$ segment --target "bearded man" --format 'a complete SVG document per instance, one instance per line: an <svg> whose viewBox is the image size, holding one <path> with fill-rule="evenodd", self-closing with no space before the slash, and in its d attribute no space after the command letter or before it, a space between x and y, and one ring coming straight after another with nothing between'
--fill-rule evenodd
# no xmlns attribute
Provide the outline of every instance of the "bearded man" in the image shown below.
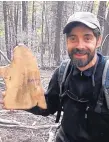
<svg viewBox="0 0 109 142"><path fill-rule="evenodd" d="M102 77L103 71L105 64L106 59L102 55L97 52L97 48L100 47L102 39L101 36L100 24L97 18L93 13L87 12L78 12L70 16L67 23L64 28L63 33L66 34L66 42L68 54L70 58L70 63L67 72L66 78L63 85L62 90L63 95L61 103L63 110L63 115L60 127L56 137L56 142L109 142L109 113L103 91L102 86ZM58 80L59 76L59 67L55 71L53 75L49 84L47 92L45 93L45 97L47 105L47 109L42 109L36 106L29 110L28 111L35 114L40 115L46 116L50 114L54 114L55 112L59 111L60 105L60 85ZM98 101L102 97L102 107Z"/></svg>

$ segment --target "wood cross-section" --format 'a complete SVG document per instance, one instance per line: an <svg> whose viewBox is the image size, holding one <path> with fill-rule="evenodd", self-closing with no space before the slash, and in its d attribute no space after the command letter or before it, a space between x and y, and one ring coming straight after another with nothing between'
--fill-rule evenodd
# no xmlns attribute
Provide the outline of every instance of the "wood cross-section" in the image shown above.
<svg viewBox="0 0 109 142"><path fill-rule="evenodd" d="M46 109L46 102L45 100L43 86L42 88L40 77L40 73L37 62L36 58L33 55L30 49L27 47L23 45L19 46L17 46L14 48L13 59L9 65L0 67L0 76L3 77L6 85L6 91L4 95L4 104L6 109L29 109L37 105L38 106L44 109Z"/></svg>

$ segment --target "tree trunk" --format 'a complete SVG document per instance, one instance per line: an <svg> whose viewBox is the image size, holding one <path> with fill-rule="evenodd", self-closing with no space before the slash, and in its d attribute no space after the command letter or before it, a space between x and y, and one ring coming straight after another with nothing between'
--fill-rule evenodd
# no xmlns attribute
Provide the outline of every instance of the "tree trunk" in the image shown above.
<svg viewBox="0 0 109 142"><path fill-rule="evenodd" d="M3 1L3 10L4 18L5 32L5 40L6 46L7 56L10 61L11 59L11 49L10 42L10 38L9 33L10 35L9 25L10 25L8 17L9 17L9 7L8 2Z"/></svg>
<svg viewBox="0 0 109 142"><path fill-rule="evenodd" d="M32 32L31 35L31 46L34 51L35 51L36 43L37 36L36 29L36 14L37 16L36 12L36 8L35 5L36 7L36 2L34 0L32 3L32 19L31 32Z"/></svg>
<svg viewBox="0 0 109 142"><path fill-rule="evenodd" d="M100 1L99 5L98 14L98 18L100 23L101 29L102 31L103 29L104 23L106 12L106 1Z"/></svg>
<svg viewBox="0 0 109 142"><path fill-rule="evenodd" d="M90 1L88 4L87 9L87 11L92 12L93 11L94 1Z"/></svg>
<svg viewBox="0 0 109 142"><path fill-rule="evenodd" d="M28 2L26 1L22 1L22 30L24 34L24 35L26 38L26 40L24 42L27 46L28 42Z"/></svg>
<svg viewBox="0 0 109 142"><path fill-rule="evenodd" d="M17 25L15 25L15 23L14 19L15 21L14 16L15 18L14 13L15 15L14 10L14 4L15 3L11 2L9 4L9 17L8 15L9 19L9 29L10 33L9 31L10 37L10 46L12 51L14 50L12 49L16 46L17 40L17 36L16 29L15 29ZM10 7L10 5L11 5L11 6ZM16 16L16 18L17 18L17 17Z"/></svg>
<svg viewBox="0 0 109 142"><path fill-rule="evenodd" d="M41 65L42 69L44 65L43 63L43 59L44 49L44 31L43 33L44 29L44 18L45 6L45 2L43 2L42 16L42 25L41 38Z"/></svg>
<svg viewBox="0 0 109 142"><path fill-rule="evenodd" d="M15 43L17 46L17 33L18 21L18 2L15 2L14 9L14 20L15 26L14 24L15 28Z"/></svg>
<svg viewBox="0 0 109 142"><path fill-rule="evenodd" d="M4 19L5 33L5 42L7 51L7 55L8 59L11 59L9 51L8 41L9 43L8 38L8 9L7 11L8 7L7 2L5 1L3 1L3 11Z"/></svg>
<svg viewBox="0 0 109 142"><path fill-rule="evenodd" d="M103 44L102 51L103 55L109 55L109 9L108 12L107 17L104 23L104 27L103 38Z"/></svg>
<svg viewBox="0 0 109 142"><path fill-rule="evenodd" d="M56 24L55 37L55 41L54 54L54 59L56 63L56 65L57 67L60 63L60 39L61 25L62 17L62 13L64 2L62 1L58 1L57 3L57 7L56 20Z"/></svg>
<svg viewBox="0 0 109 142"><path fill-rule="evenodd" d="M35 23L35 1L33 1L32 6L32 31L36 30L35 29L35 25L34 27Z"/></svg>

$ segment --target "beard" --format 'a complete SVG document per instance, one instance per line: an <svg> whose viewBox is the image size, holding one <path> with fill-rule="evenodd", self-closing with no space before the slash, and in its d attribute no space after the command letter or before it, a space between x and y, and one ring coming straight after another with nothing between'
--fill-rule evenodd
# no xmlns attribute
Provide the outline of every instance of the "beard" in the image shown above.
<svg viewBox="0 0 109 142"><path fill-rule="evenodd" d="M89 62L93 59L95 54L95 49L92 53L90 50L86 50L82 49L82 50L75 48L70 52L68 52L70 58L73 65L77 67L85 67L88 63L89 65ZM83 59L75 58L74 55L76 54L87 55L87 59Z"/></svg>

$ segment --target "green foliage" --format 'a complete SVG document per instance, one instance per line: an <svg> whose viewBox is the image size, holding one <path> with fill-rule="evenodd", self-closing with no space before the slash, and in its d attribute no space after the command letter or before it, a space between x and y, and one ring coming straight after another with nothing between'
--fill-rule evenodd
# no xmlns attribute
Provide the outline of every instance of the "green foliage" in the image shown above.
<svg viewBox="0 0 109 142"><path fill-rule="evenodd" d="M39 29L38 27L36 31L38 35L41 35L42 30L40 26Z"/></svg>
<svg viewBox="0 0 109 142"><path fill-rule="evenodd" d="M0 30L0 37L3 37L4 35L4 31Z"/></svg>
<svg viewBox="0 0 109 142"><path fill-rule="evenodd" d="M3 23L0 23L0 37L4 37L5 33L4 31L4 27Z"/></svg>
<svg viewBox="0 0 109 142"><path fill-rule="evenodd" d="M109 8L109 1L106 2L106 7Z"/></svg>
<svg viewBox="0 0 109 142"><path fill-rule="evenodd" d="M98 10L99 5L99 1L97 0L95 0L93 6L93 13L95 13L96 14Z"/></svg>

